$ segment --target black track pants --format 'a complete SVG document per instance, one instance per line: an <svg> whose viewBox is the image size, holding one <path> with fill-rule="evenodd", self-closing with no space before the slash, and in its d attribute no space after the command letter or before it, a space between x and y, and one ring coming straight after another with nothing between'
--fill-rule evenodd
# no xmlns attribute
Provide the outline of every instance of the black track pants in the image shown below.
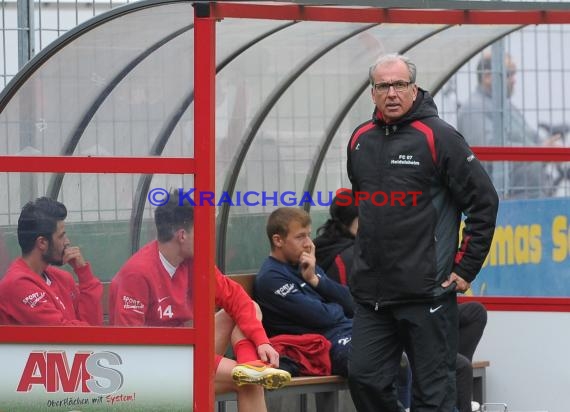
<svg viewBox="0 0 570 412"><path fill-rule="evenodd" d="M416 412L453 412L456 402L456 380L455 376L458 326L458 311L455 293L430 303L404 304L381 308L377 311L361 305L357 305L353 325L352 348L349 364L349 386L354 403L359 412L400 412L403 408L398 402L395 382L403 349L407 354L412 368L413 382L411 411Z"/></svg>

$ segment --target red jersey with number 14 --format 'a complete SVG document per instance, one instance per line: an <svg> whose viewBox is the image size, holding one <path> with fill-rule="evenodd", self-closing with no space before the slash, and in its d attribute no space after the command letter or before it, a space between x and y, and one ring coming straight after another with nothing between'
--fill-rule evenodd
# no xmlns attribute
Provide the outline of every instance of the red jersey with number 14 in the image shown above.
<svg viewBox="0 0 570 412"><path fill-rule="evenodd" d="M181 263L171 278L160 259L157 241L153 241L142 248L127 261L113 279L111 283L109 300L110 320L111 325L136 326L183 326L193 318L192 288L193 284L193 262L190 258ZM216 268L215 273L216 279L215 300L216 306L223 308L233 319L248 339L258 346L269 341L261 323L257 318L254 304L249 296L238 283L225 276Z"/></svg>
<svg viewBox="0 0 570 412"><path fill-rule="evenodd" d="M142 248L129 258L112 280L110 288L109 303L110 324L128 326L182 326L193 317L191 293L192 289L192 273L187 260L181 263L172 277L167 271L160 260L157 241L153 241Z"/></svg>

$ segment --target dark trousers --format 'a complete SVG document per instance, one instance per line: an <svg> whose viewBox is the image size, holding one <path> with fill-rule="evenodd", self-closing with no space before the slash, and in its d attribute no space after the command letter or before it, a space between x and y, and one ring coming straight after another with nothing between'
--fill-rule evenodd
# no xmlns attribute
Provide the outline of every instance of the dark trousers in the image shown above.
<svg viewBox="0 0 570 412"><path fill-rule="evenodd" d="M406 304L384 307L377 310L357 304L353 324L352 348L349 364L349 386L356 409L360 412L398 412L404 409L399 402L395 385L403 349L407 354L412 370L413 384L411 410L415 412L452 412L456 403L456 388L455 373L457 348L458 318L456 298L454 294L430 303Z"/></svg>
<svg viewBox="0 0 570 412"><path fill-rule="evenodd" d="M457 408L459 412L471 412L472 389L473 381L473 375L472 362L464 356L458 353L456 360L456 376L457 398Z"/></svg>
<svg viewBox="0 0 570 412"><path fill-rule="evenodd" d="M457 360L457 407L460 412L471 412L472 388L473 380L472 361L475 350L482 336L487 320L487 314L486 310L482 304L478 302L467 302L458 305L459 325L459 342Z"/></svg>
<svg viewBox="0 0 570 412"><path fill-rule="evenodd" d="M332 373L347 377L348 375L348 362L352 346L351 340L353 336L350 334L337 337L331 341L332 345L330 353L332 368ZM405 408L409 408L410 404L411 382L411 370L409 366L409 362L405 354L401 358L397 380L398 399Z"/></svg>

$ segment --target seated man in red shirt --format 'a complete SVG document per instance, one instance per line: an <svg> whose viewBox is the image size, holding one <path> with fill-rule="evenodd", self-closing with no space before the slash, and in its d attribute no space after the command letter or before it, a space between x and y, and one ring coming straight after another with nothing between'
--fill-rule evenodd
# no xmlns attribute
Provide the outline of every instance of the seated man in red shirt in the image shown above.
<svg viewBox="0 0 570 412"><path fill-rule="evenodd" d="M129 326L181 326L190 325L193 318L193 293L192 289L194 245L194 211L192 206L179 201L178 193L172 192L168 204L155 208L155 221L158 239L144 246L126 262L110 283L110 324ZM237 391L239 411L266 411L263 388L278 388L288 383L292 377L288 372L278 369L279 355L272 347L260 321L261 312L240 285L225 276L216 268L216 280L215 301L217 306L223 308L215 316L216 362L215 389L217 393ZM222 356L230 340L238 362Z"/></svg>
<svg viewBox="0 0 570 412"><path fill-rule="evenodd" d="M102 324L102 307L101 300L103 289L101 282L93 274L89 264L82 255L79 247L71 246L65 230L64 220L67 215L67 209L63 204L47 197L42 197L26 204L22 209L18 222L17 234L22 256L12 262L0 283L0 318L4 324L23 325L60 325L85 326ZM78 286L71 274L54 266L61 266L67 263L72 267L79 280Z"/></svg>

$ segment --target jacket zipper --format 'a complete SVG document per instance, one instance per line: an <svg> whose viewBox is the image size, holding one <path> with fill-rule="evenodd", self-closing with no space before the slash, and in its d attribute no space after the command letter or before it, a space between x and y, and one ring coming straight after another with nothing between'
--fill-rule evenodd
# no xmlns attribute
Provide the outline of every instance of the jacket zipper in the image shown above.
<svg viewBox="0 0 570 412"><path fill-rule="evenodd" d="M381 161L384 157L385 145L385 141L380 143L380 148L379 153L380 159ZM375 300L374 311L378 312L380 306L379 301L381 299ZM389 125L385 125L385 136L389 136L390 134L390 127ZM379 291L379 287L380 286L376 285L376 296L378 297L380 296ZM382 173L379 184L382 185L383 181L383 175Z"/></svg>

